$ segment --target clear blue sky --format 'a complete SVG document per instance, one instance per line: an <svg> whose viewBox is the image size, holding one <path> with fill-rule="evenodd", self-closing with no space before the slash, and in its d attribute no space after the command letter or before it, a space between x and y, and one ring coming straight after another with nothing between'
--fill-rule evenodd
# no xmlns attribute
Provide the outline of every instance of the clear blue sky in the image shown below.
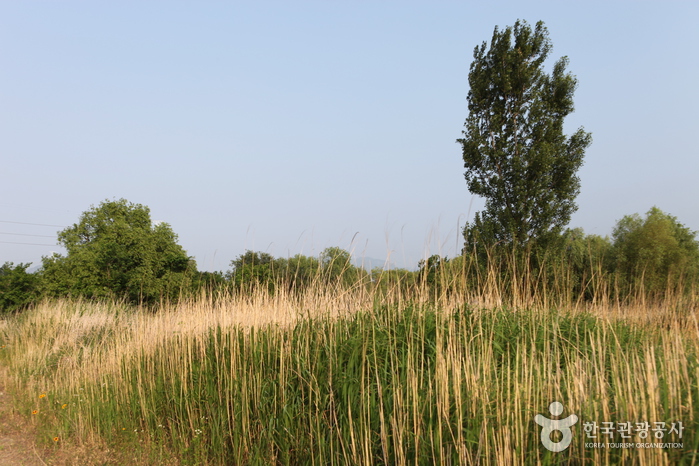
<svg viewBox="0 0 699 466"><path fill-rule="evenodd" d="M276 255L317 254L326 247L339 246L361 256L391 260L396 266L412 268L427 254L455 255L461 245L460 229L484 203L468 193L458 139L467 115L468 71L474 47L491 38L494 26L510 26L518 19L546 22L554 46L552 57L569 56L569 70L579 78L575 113L567 119L568 132L582 126L594 136L580 173L582 188L570 226L609 236L616 221L627 214L644 213L655 205L699 231L699 146L695 137L699 127L699 2L467 2L351 1L343 2L7 1L0 3L0 260L35 263L58 247L15 243L53 244L59 227L20 224L72 225L82 212L105 199L123 198L151 207L153 219L170 223L185 248L203 270L227 270L231 260L249 248Z"/></svg>

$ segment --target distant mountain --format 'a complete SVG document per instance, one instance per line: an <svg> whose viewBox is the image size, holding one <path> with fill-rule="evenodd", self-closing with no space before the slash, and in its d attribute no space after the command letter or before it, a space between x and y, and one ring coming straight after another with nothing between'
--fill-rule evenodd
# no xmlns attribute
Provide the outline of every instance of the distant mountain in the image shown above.
<svg viewBox="0 0 699 466"><path fill-rule="evenodd" d="M358 267L363 268L368 271L370 271L375 268L390 269L395 269L396 265L392 262L387 263L385 259L379 259L368 257L354 257L352 262L354 266Z"/></svg>

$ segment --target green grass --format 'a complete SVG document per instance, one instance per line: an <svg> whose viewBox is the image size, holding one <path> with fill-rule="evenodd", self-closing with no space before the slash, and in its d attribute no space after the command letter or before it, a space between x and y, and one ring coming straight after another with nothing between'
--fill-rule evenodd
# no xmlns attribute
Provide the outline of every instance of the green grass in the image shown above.
<svg viewBox="0 0 699 466"><path fill-rule="evenodd" d="M303 317L291 322L250 325L240 320L254 310L265 312L264 298L254 304L233 300L215 305L202 301L155 314L132 312L109 305L64 302L48 303L4 323L0 330L2 363L10 369L23 410L34 419L46 439L55 437L100 445L135 456L144 464L155 462L179 464L499 464L693 463L699 444L699 347L696 329L637 325L580 312L472 308L464 305L448 308L422 302L374 305L333 317L319 311L338 304L327 301L295 303ZM583 425L583 421L684 422L683 449L586 449ZM556 399L564 404L566 412L578 414L572 446L559 454L543 449L534 415L547 414L548 404ZM278 310L279 300L266 304Z"/></svg>

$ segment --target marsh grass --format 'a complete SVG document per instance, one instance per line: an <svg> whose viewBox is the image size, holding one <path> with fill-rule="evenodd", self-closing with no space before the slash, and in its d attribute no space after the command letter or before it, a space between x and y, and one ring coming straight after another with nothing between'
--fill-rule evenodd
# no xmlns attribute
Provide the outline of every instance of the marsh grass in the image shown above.
<svg viewBox="0 0 699 466"><path fill-rule="evenodd" d="M542 290L540 284L506 287L499 276L485 274L478 288L468 285L466 275L442 274L440 287L429 288L392 282L381 288L318 286L300 293L258 291L214 296L210 294L151 312L118 304L77 301L49 301L0 324L1 362L9 369L21 409L34 421L48 444L55 438L111 450L114 462L177 464L584 464L610 463L655 464L695 463L699 440L699 331L693 302L682 295L665 301L601 299L576 302ZM666 434L665 442L682 442L683 449L586 449L583 422L604 422L683 422L683 435ZM564 415L577 414L573 443L565 452L552 453L542 447L534 416L544 414L554 399L565 404ZM507 278L535 281L536 277Z"/></svg>

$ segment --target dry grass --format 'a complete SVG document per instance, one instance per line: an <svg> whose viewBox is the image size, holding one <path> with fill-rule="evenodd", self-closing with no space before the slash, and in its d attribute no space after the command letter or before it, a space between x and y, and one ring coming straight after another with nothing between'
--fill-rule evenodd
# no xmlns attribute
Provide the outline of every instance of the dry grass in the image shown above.
<svg viewBox="0 0 699 466"><path fill-rule="evenodd" d="M202 297L155 311L129 309L119 304L63 301L46 302L18 317L1 322L2 360L11 373L20 408L48 441L56 434L77 445L92 445L112 450L110 461L140 463L240 464L309 462L315 464L421 464L428 460L446 464L502 464L631 462L635 464L670 464L676 461L696 462L691 452L697 447L699 362L699 328L694 301L677 297L661 302L642 300L622 303L605 300L569 303L565 312L552 311L552 300L544 296L494 292L501 284L492 276L479 293L459 285L461 279L452 277L441 295L425 290L407 293L399 286L385 288L379 295L365 287L325 289L318 287L301 294L265 293ZM684 422L683 450L644 449L618 450L585 448L582 421ZM581 418L573 445L564 453L552 454L542 448L533 416L544 413L554 399Z"/></svg>

